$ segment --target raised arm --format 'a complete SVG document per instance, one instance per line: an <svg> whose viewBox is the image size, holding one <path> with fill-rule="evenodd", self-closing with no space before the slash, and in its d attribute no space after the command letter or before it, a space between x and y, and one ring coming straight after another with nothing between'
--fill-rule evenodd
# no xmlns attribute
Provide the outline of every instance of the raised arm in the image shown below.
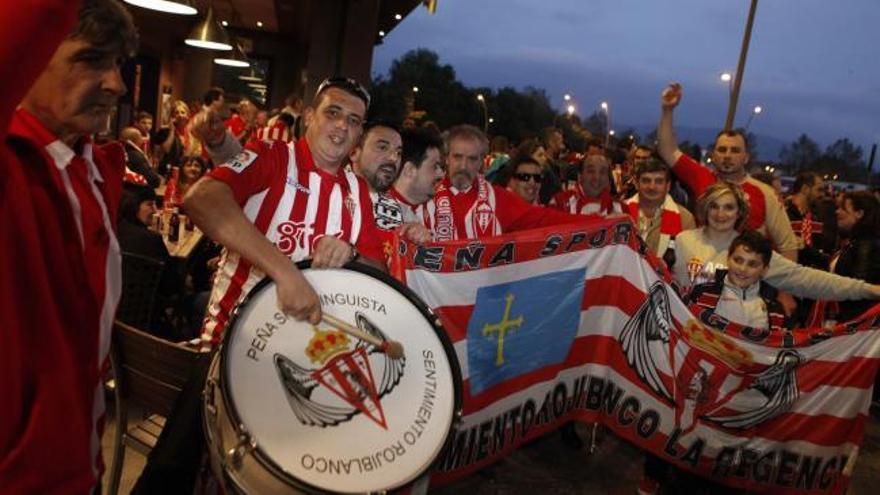
<svg viewBox="0 0 880 495"><path fill-rule="evenodd" d="M279 306L282 311L299 319L305 319L316 325L321 319L321 310L317 294L293 262L266 238L248 219L236 201L231 188L221 181L208 177L203 177L190 190L184 199L184 206L188 214L195 224L212 239L240 255L265 273L275 281Z"/></svg>
<svg viewBox="0 0 880 495"><path fill-rule="evenodd" d="M657 152L663 160L672 168L682 154L678 146L673 124L673 118L674 110L680 102L682 97L682 86L678 83L672 83L663 90L661 97L661 115L657 130L658 146Z"/></svg>

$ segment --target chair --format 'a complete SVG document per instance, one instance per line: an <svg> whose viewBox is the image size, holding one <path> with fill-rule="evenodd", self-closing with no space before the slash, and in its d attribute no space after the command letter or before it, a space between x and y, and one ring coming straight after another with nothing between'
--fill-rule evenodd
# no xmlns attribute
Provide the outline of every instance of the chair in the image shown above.
<svg viewBox="0 0 880 495"><path fill-rule="evenodd" d="M152 330L157 309L156 305L159 299L159 288L165 266L162 261L133 253L122 252L122 294L115 318L139 329Z"/></svg>
<svg viewBox="0 0 880 495"><path fill-rule="evenodd" d="M148 454L154 445L165 423L165 417L171 412L180 393L189 379L198 363L209 355L184 346L160 339L117 320L114 325L111 350L111 363L115 374L116 424L113 459L108 492L112 495L117 494L122 471L126 445L133 447L144 455ZM147 418L130 427L128 423L128 408L135 404L142 406Z"/></svg>

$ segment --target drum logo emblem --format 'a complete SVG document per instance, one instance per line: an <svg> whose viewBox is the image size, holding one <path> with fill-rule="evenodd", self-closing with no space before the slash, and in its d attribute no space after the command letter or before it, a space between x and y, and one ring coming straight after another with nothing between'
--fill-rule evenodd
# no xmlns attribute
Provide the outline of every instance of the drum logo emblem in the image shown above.
<svg viewBox="0 0 880 495"><path fill-rule="evenodd" d="M324 427L333 426L348 421L360 413L387 431L388 426L381 402L382 397L392 392L403 375L405 359L392 360L377 348L363 341L353 342L353 338L334 330L323 330L313 325L314 334L304 352L315 368L303 367L287 356L279 353L274 354L274 361L292 411L303 425ZM357 327L386 341L385 335L361 313L357 312L355 316Z"/></svg>

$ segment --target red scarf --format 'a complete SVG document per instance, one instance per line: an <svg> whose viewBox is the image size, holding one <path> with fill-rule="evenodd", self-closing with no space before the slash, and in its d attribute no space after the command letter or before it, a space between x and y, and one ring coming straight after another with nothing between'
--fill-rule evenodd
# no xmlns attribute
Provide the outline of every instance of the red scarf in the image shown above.
<svg viewBox="0 0 880 495"><path fill-rule="evenodd" d="M445 179L438 187L432 202L434 207L427 209L428 221L437 241L443 241L463 238L474 239L501 234L501 229L495 213L495 195L491 185L481 176L477 176L476 183L477 191L477 199L465 214L464 218L465 236L463 237L456 227L455 216L453 206L453 197L461 192L453 193L449 180Z"/></svg>
<svg viewBox="0 0 880 495"><path fill-rule="evenodd" d="M660 223L660 237L656 253L658 256L662 256L665 252L671 237L676 235L682 231L682 225L680 211L674 200L667 194L662 205ZM628 211L638 229L639 223L639 195L637 194L625 201Z"/></svg>

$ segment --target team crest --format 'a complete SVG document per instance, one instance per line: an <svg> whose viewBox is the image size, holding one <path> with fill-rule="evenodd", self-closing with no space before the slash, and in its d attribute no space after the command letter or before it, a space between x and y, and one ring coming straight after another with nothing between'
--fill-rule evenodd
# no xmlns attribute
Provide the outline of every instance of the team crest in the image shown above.
<svg viewBox="0 0 880 495"><path fill-rule="evenodd" d="M495 214L491 206L485 202L480 202L476 207L474 213L474 222L480 234L490 234L494 233Z"/></svg>
<svg viewBox="0 0 880 495"><path fill-rule="evenodd" d="M353 218L355 215L357 206L355 201L350 193L346 195L344 202L346 208L349 214Z"/></svg>
<svg viewBox="0 0 880 495"><path fill-rule="evenodd" d="M703 264L701 259L696 257L692 257L687 264L687 271L688 277L691 283L694 283L703 268Z"/></svg>
<svg viewBox="0 0 880 495"><path fill-rule="evenodd" d="M711 329L694 320L689 320L679 333L675 329L665 285L660 281L651 286L647 298L621 331L620 344L629 365L643 382L658 396L675 407L675 426L685 433L695 428L698 418L726 428L748 429L789 411L799 396L796 371L804 359L796 350L781 348L771 366L763 366L755 363L750 352L722 332Z"/></svg>
<svg viewBox="0 0 880 495"><path fill-rule="evenodd" d="M387 431L388 425L381 401L382 397L392 392L400 381L404 371L405 359L393 360L375 347L362 341L353 344L352 339L341 332L313 327L314 334L304 352L311 362L307 365L300 364L277 352L274 356L274 362L292 411L303 425L323 427L334 426L350 420L356 415L361 414ZM358 311L355 315L357 325L360 329L386 341L384 333Z"/></svg>

